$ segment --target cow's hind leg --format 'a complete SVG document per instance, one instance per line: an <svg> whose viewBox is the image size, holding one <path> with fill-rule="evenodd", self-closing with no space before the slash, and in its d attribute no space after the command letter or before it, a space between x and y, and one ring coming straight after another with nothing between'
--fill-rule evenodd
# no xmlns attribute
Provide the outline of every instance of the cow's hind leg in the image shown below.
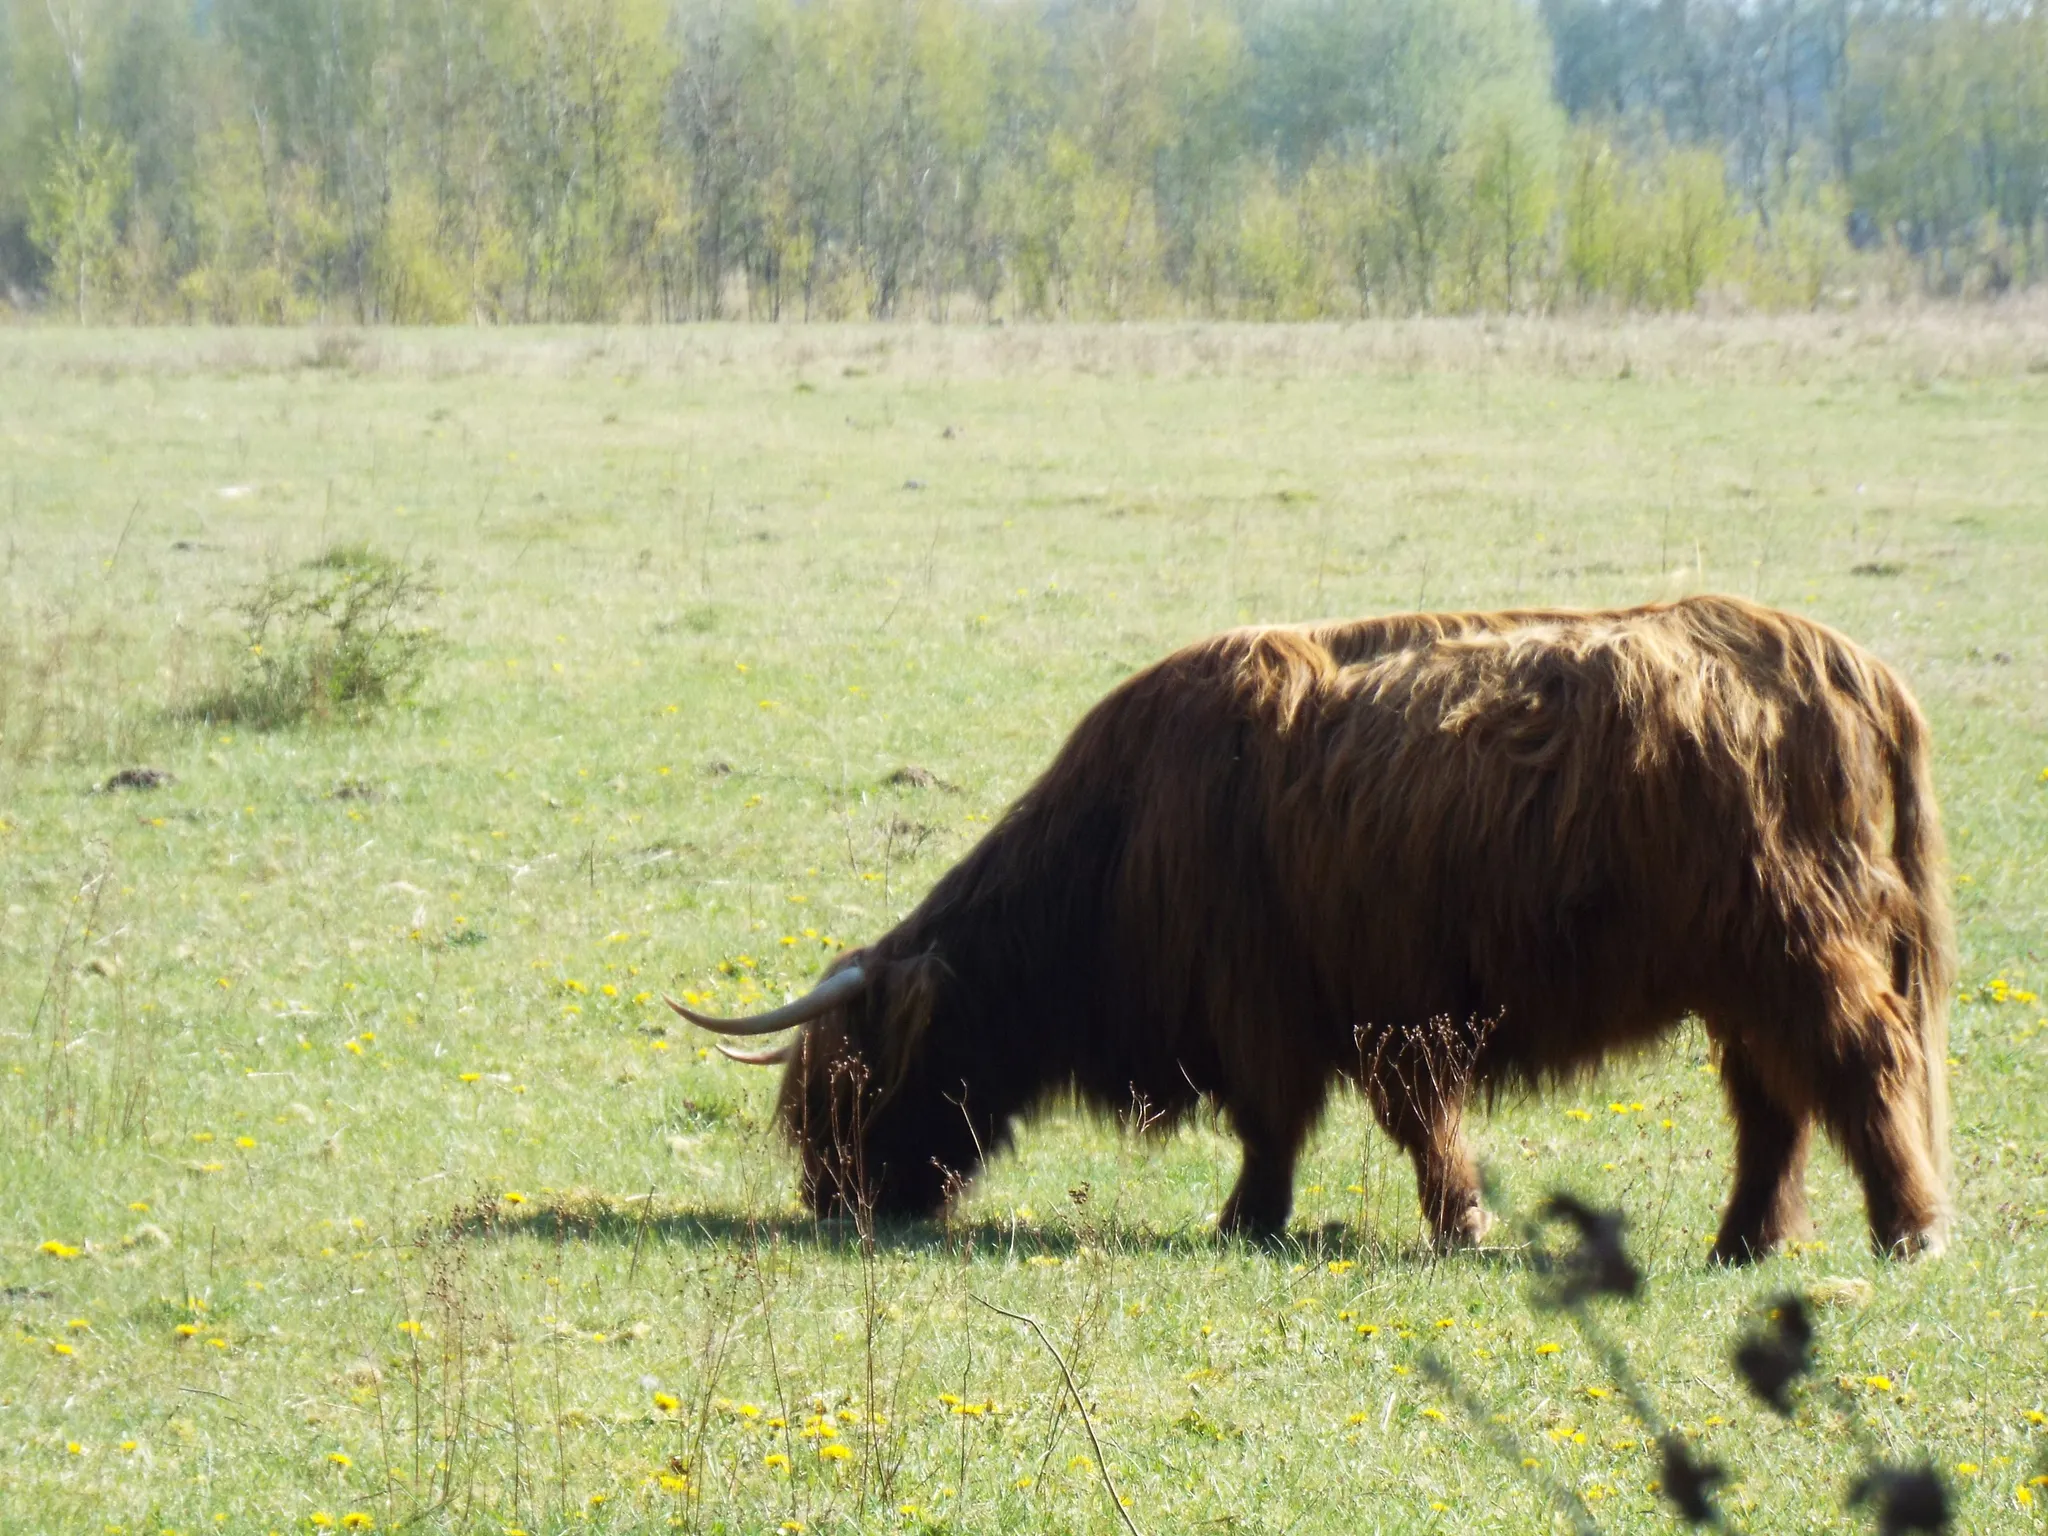
<svg viewBox="0 0 2048 1536"><path fill-rule="evenodd" d="M1863 1186L1873 1245L1879 1254L1896 1258L1942 1251L1946 1238L1941 1180L1929 1151L1923 1068L1920 1060L1899 1061L1878 1030L1871 1030L1831 1072L1819 1108L1824 1121L1856 1171Z"/></svg>
<svg viewBox="0 0 2048 1536"><path fill-rule="evenodd" d="M1437 1248L1445 1250L1476 1246L1493 1223L1482 1202L1476 1162L1462 1133L1462 1099L1444 1091L1428 1070L1417 1070L1414 1058L1394 1058L1374 1065L1366 1089L1377 1119L1391 1138L1409 1154L1416 1168L1421 1207Z"/></svg>
<svg viewBox="0 0 2048 1536"><path fill-rule="evenodd" d="M1833 954L1814 970L1811 1012L1798 1010L1777 1035L1744 1042L1753 1053L1770 1051L1765 1074L1776 1081L1798 1084L1832 1139L1841 1147L1863 1186L1873 1245L1880 1254L1899 1257L1940 1250L1945 1240L1943 1190L1929 1135L1928 1074L1922 1042L1906 1002L1890 987L1884 958L1858 950Z"/></svg>
<svg viewBox="0 0 2048 1536"><path fill-rule="evenodd" d="M1809 1235L1805 1179L1811 1124L1808 1115L1787 1108L1767 1087L1750 1059L1735 1045L1727 1047L1720 1072L1736 1128L1736 1168L1733 1188L1712 1253L1714 1262L1737 1265L1762 1258L1789 1241L1797 1241Z"/></svg>

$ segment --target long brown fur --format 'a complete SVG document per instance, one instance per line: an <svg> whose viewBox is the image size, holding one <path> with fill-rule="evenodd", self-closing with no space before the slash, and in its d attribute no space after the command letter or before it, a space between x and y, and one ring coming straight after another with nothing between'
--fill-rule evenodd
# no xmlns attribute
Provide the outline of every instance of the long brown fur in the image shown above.
<svg viewBox="0 0 2048 1536"><path fill-rule="evenodd" d="M1243 1141L1245 1166L1221 1217L1226 1230L1269 1235L1287 1223L1294 1163L1336 1080L1352 1079L1416 1165L1424 1213L1441 1243L1474 1242L1487 1223L1461 1126L1464 1097L1565 1077L1698 1015L1715 1045L1736 1130L1736 1179L1714 1252L1741 1262L1806 1231L1804 1163L1815 1122L1841 1147L1863 1182L1874 1243L1885 1253L1938 1248L1946 1225L1945 1005L1954 978L1944 859L1923 718L1895 673L1826 627L1731 598L1705 597L1626 610L1429 615L1232 631L1188 647L1126 681L1087 714L1046 772L898 927L845 958L872 979L862 997L810 1025L784 1080L779 1115L802 1154L807 1195L823 1211L857 1200L897 1215L934 1212L1036 1105L1070 1090L1097 1107L1177 1118L1213 1102Z"/></svg>

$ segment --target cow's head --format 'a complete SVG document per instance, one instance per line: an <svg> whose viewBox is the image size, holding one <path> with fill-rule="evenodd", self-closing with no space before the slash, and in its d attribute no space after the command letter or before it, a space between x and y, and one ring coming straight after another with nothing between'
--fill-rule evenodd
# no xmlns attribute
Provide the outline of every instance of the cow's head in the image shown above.
<svg viewBox="0 0 2048 1536"><path fill-rule="evenodd" d="M700 1014L670 999L669 1006L696 1025L724 1036L756 1036L796 1029L798 1034L776 1047L755 1051L718 1045L724 1055L748 1065L786 1065L776 1116L801 1157L804 1197L820 1216L926 1217L940 1213L958 1184L978 1168L992 1124L983 1106L970 1102L971 1064L959 1059L959 1032L936 1027L955 982L942 961L930 953L895 960L869 950L847 954L810 994L750 1019L727 1019Z"/></svg>

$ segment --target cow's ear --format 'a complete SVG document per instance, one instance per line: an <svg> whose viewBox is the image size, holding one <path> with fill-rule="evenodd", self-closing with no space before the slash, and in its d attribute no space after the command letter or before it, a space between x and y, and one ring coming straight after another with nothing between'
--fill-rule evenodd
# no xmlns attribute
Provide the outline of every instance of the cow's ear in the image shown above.
<svg viewBox="0 0 2048 1536"><path fill-rule="evenodd" d="M890 964L884 978L884 995L874 1052L881 1079L876 1088L885 1096L895 1090L917 1058L930 1027L945 966L934 956L924 955Z"/></svg>

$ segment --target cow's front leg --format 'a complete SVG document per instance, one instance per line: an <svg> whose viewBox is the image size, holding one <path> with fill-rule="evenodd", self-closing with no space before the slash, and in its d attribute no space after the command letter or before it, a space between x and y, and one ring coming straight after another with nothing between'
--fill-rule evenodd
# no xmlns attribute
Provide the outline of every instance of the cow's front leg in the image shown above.
<svg viewBox="0 0 2048 1536"><path fill-rule="evenodd" d="M1410 1155L1416 1170L1421 1208L1436 1247L1443 1251L1478 1246L1493 1223L1482 1201L1476 1162L1462 1132L1462 1101L1442 1091L1430 1072L1402 1071L1402 1063L1387 1059L1371 1075L1368 1092L1377 1119L1390 1136Z"/></svg>
<svg viewBox="0 0 2048 1536"><path fill-rule="evenodd" d="M1308 1130L1308 1122L1289 1123L1281 1117L1232 1109L1229 1114L1243 1146L1243 1163L1235 1187L1219 1214L1218 1227L1222 1234L1266 1242L1283 1234L1291 1214L1294 1170Z"/></svg>

